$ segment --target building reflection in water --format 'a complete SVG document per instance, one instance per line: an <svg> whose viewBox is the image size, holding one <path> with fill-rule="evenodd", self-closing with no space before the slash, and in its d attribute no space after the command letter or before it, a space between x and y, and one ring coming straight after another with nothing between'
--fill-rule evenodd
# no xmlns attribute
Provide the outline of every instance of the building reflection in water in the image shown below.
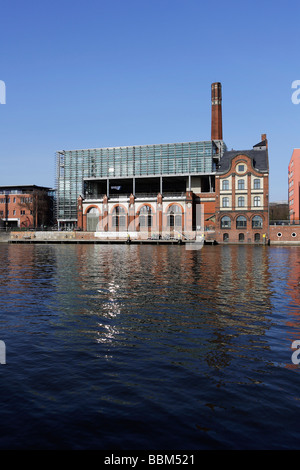
<svg viewBox="0 0 300 470"><path fill-rule="evenodd" d="M210 368L219 369L227 367L238 354L255 360L257 351L261 351L269 345L264 336L270 325L271 297L268 264L268 248L248 246L205 247L198 251L186 250L181 246L156 246L98 245L94 246L78 245L73 253L74 258L66 264L63 256L57 258L58 265L62 262L60 289L69 293L68 303L73 305L72 320L77 316L78 333L91 335L94 341L107 347L105 355L110 358L116 347L131 348L140 343L144 350L147 346L161 349L171 360L191 361L192 367L201 368L204 360ZM87 317L92 318L87 329Z"/></svg>
<svg viewBox="0 0 300 470"><path fill-rule="evenodd" d="M185 250L184 246L108 245L31 245L25 246L11 245L4 250L0 288L14 298L14 312L18 306L23 313L22 319L39 302L39 309L35 308L34 318L47 314L55 336L66 343L81 342L84 349L91 343L100 346L96 353L103 357L113 357L117 349L126 355L138 347L150 357L152 349L161 352L169 363L187 363L192 369L203 370L207 367L214 370L221 370L239 359L253 365L271 344L265 334L272 328L271 321L274 310L274 293L276 289L277 261L273 263L274 251L270 247L258 246L205 246L200 250ZM296 315L299 302L299 270L299 255L291 254L294 258L290 260L289 277L286 288L289 292L291 309Z"/></svg>

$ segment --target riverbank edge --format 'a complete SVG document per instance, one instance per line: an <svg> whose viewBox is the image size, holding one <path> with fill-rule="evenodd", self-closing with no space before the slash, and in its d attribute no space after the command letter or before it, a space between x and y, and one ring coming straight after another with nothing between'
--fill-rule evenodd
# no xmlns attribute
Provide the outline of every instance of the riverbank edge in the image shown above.
<svg viewBox="0 0 300 470"><path fill-rule="evenodd" d="M105 233L99 232L85 232L75 231L65 232L27 231L25 232L17 231L0 234L0 243L19 244L134 244L163 245L191 245L199 242L199 237L195 238L195 236L192 238L190 233L189 238L180 237L168 238L164 237L160 238L147 238L140 233L130 234L126 236L118 236L114 237L111 233L109 237ZM202 244L209 245L252 245L259 246L263 245L286 246L300 246L300 241L292 240L283 240L277 239L269 240L265 243L259 242L255 243L239 242L225 242L217 243L211 232L208 237L201 237Z"/></svg>

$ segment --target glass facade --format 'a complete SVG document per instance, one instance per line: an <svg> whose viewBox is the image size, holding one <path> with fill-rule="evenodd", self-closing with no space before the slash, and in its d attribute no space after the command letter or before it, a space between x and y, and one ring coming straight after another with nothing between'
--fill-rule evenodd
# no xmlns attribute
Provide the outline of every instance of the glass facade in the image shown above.
<svg viewBox="0 0 300 470"><path fill-rule="evenodd" d="M56 152L56 179L57 201L57 218L64 220L77 220L77 197L83 194L83 182L88 179L99 180L114 178L134 178L152 176L167 176L205 174L213 174L216 170L216 162L222 155L225 149L224 141L202 141L196 142L150 145L91 149L82 150L60 151Z"/></svg>

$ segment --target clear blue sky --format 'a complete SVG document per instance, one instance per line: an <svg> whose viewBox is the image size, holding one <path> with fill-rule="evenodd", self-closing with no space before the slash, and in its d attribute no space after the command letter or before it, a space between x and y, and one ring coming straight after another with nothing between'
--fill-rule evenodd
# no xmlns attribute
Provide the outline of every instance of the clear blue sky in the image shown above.
<svg viewBox="0 0 300 470"><path fill-rule="evenodd" d="M300 3L295 1L276 2L263 0L247 2L234 1L166 0L3 0L1 4L0 55L0 79L6 82L6 105L0 105L0 149L1 163L0 184L34 184L54 187L56 150L147 144L203 140L210 140L210 84L220 80L223 90L223 137L229 149L247 149L259 142L262 133L266 133L269 141L270 179L270 201L287 200L287 166L294 148L300 147L300 105L291 103L292 81L300 79L299 57L300 53L299 27L300 15Z"/></svg>

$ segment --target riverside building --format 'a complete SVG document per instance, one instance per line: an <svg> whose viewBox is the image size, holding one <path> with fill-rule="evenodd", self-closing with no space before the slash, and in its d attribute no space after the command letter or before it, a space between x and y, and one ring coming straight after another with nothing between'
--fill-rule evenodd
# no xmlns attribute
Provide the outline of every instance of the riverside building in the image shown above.
<svg viewBox="0 0 300 470"><path fill-rule="evenodd" d="M269 174L268 151L268 142L265 134L263 134L259 143L255 145L249 150L239 150L226 151L221 159L216 178L216 215L215 240L219 243L267 243L269 236Z"/></svg>
<svg viewBox="0 0 300 470"><path fill-rule="evenodd" d="M300 218L300 149L294 149L292 154L288 168L288 193L289 215L290 222L299 224Z"/></svg>
<svg viewBox="0 0 300 470"><path fill-rule="evenodd" d="M33 185L10 185L8 186L0 186L0 228L9 229L18 228L22 229L53 225L53 210L54 192L51 188Z"/></svg>
<svg viewBox="0 0 300 470"><path fill-rule="evenodd" d="M206 228L213 228L214 224L212 220L215 210L215 178L218 165L226 147L222 138L222 96L220 83L213 83L211 87L212 108L211 121L211 140L203 141L105 148L57 151L56 156L56 197L58 226L62 229L71 229L76 228L86 231L109 231L113 230L132 231L145 230L158 233L172 229L179 233L196 230L196 205L201 205L203 218Z"/></svg>
<svg viewBox="0 0 300 470"><path fill-rule="evenodd" d="M57 178L56 183L57 222L60 229L78 229L83 231L102 233L119 232L133 234L144 232L147 237L163 237L165 233L175 237L195 238L198 231L205 234L206 241L224 243L237 242L258 243L266 240L268 229L268 155L266 135L263 135L261 142L248 151L228 152L223 140L222 123L222 91L220 82L211 84L211 140L202 141L78 150L63 150L56 153Z"/></svg>

